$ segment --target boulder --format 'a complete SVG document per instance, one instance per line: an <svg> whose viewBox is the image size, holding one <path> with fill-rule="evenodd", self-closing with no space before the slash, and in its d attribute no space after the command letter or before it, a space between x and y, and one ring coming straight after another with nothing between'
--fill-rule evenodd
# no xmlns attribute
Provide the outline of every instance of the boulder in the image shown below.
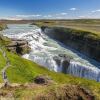
<svg viewBox="0 0 100 100"><path fill-rule="evenodd" d="M48 84L53 82L51 78L47 76L41 75L36 77L35 76L34 82L37 84Z"/></svg>
<svg viewBox="0 0 100 100"><path fill-rule="evenodd" d="M29 52L30 50L30 48L27 41L25 40L12 39L10 44L9 44L6 46L8 51L10 51L14 53L16 53L20 55L22 55Z"/></svg>
<svg viewBox="0 0 100 100"><path fill-rule="evenodd" d="M60 68L63 73L66 73L68 68L70 64L71 57L69 57L65 54L58 54L58 56L54 56L53 58L56 62L58 66L59 67L63 67L61 68Z"/></svg>

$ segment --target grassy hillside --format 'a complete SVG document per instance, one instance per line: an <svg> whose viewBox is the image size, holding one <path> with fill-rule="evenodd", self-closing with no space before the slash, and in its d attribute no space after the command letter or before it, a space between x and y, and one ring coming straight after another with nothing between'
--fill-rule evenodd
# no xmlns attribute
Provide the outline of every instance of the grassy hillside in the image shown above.
<svg viewBox="0 0 100 100"><path fill-rule="evenodd" d="M70 85L72 84L82 86L86 88L91 90L96 96L100 98L99 93L100 95L100 84L94 81L89 80L85 79L78 78L73 76L67 75L60 73L56 73L48 70L43 67L40 66L35 63L32 62L24 59L14 54L7 52L7 55L10 61L11 65L8 69L7 72L7 74L8 78L11 83L28 83L26 82L30 83L33 82L34 78L39 75L41 75L41 74L46 76L47 75L53 79L56 83L60 85L61 84L70 84ZM1 52L0 55L0 70L2 69L5 64L5 60L3 58ZM0 82L4 82L2 80L1 74L0 77ZM24 92L26 91L22 90L20 91L24 91Z"/></svg>

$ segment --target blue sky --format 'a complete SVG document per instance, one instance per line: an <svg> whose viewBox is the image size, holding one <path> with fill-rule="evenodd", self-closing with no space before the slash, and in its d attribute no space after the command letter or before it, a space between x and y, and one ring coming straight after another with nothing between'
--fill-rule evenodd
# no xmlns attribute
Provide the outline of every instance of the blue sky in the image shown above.
<svg viewBox="0 0 100 100"><path fill-rule="evenodd" d="M3 19L1 18L12 19L41 19L39 18L46 19L54 19L52 18L59 19L67 19L84 18L100 18L100 0L0 0L0 18Z"/></svg>

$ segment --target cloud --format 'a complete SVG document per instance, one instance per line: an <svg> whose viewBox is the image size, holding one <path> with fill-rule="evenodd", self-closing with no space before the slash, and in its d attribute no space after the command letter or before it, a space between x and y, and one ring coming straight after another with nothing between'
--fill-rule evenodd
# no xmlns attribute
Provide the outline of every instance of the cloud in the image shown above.
<svg viewBox="0 0 100 100"><path fill-rule="evenodd" d="M52 17L52 15L45 15L48 17Z"/></svg>
<svg viewBox="0 0 100 100"><path fill-rule="evenodd" d="M79 16L79 18L85 18L87 16Z"/></svg>
<svg viewBox="0 0 100 100"><path fill-rule="evenodd" d="M96 10L90 12L93 13L100 12L100 9Z"/></svg>
<svg viewBox="0 0 100 100"><path fill-rule="evenodd" d="M49 19L54 17L51 15L44 15L43 18Z"/></svg>
<svg viewBox="0 0 100 100"><path fill-rule="evenodd" d="M66 17L67 13L63 12L61 13L49 15L46 15L42 16L43 18L50 19L56 19L54 18L60 19L61 17L61 19Z"/></svg>
<svg viewBox="0 0 100 100"><path fill-rule="evenodd" d="M41 14L33 14L31 15L17 15L13 16L5 17L0 18L0 19L13 20L22 20L35 19L39 19L44 16L40 15Z"/></svg>
<svg viewBox="0 0 100 100"><path fill-rule="evenodd" d="M33 14L35 15L16 15L16 17L25 18L36 17L40 17L42 15L36 14L37 15Z"/></svg>
<svg viewBox="0 0 100 100"><path fill-rule="evenodd" d="M1 19L12 20L24 20L22 18L12 17L2 17L4 18L0 18Z"/></svg>
<svg viewBox="0 0 100 100"><path fill-rule="evenodd" d="M65 16L69 13L63 12L61 13L59 13L52 16L54 16L58 17L61 16Z"/></svg>
<svg viewBox="0 0 100 100"><path fill-rule="evenodd" d="M53 19L63 19L63 17L62 17L58 16L60 17L56 17Z"/></svg>
<svg viewBox="0 0 100 100"><path fill-rule="evenodd" d="M82 15L80 14L75 15L74 13L74 15L66 12L61 12L53 14L43 14L45 15L39 14L35 14L23 15L25 14L12 16L4 17L0 17L0 19L14 20L29 20L42 19L74 19L81 18L79 19L92 18L100 18L100 13L97 14L96 12L100 12L100 9L96 10L94 10L89 12L89 13L83 15L82 13ZM74 8L71 8L70 10L74 10L73 11L78 9Z"/></svg>
<svg viewBox="0 0 100 100"><path fill-rule="evenodd" d="M77 8L70 8L69 10L73 11L77 10Z"/></svg>
<svg viewBox="0 0 100 100"><path fill-rule="evenodd" d="M67 15L67 13L62 13L59 15Z"/></svg>

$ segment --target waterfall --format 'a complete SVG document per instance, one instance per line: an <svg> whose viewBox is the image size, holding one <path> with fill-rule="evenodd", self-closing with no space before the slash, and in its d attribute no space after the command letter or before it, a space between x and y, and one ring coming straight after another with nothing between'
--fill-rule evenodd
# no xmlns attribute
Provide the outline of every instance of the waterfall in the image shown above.
<svg viewBox="0 0 100 100"><path fill-rule="evenodd" d="M56 63L51 56L50 58L47 57L42 58L44 57L38 57L37 55L37 57L34 55L29 55L31 56L27 59L29 59L39 64L40 65L41 65L49 69L50 70L54 70L52 71L58 72L58 67Z"/></svg>
<svg viewBox="0 0 100 100"><path fill-rule="evenodd" d="M99 69L95 67L85 66L81 64L78 62L71 61L70 64L70 66L68 68L66 73L70 74L75 76L82 77L95 80L98 81L100 81L100 69Z"/></svg>
<svg viewBox="0 0 100 100"><path fill-rule="evenodd" d="M41 29L35 26L31 27L28 26L30 25L18 25L18 24L14 26L10 25L8 26L9 28L5 30L4 31L4 36L6 36L10 38L24 39L27 40L30 46L31 50L32 51L28 54L23 55L22 57L33 61L39 64L40 65L45 67L56 72L61 72L69 74L80 77L82 77L95 80L98 81L100 81L100 63L96 62L92 61L95 63L91 64L91 62L89 62L87 57L84 59L82 54L79 55L79 52L73 52L70 48L64 47L62 46L64 45L60 45L59 42L51 39L43 33L42 34Z"/></svg>

